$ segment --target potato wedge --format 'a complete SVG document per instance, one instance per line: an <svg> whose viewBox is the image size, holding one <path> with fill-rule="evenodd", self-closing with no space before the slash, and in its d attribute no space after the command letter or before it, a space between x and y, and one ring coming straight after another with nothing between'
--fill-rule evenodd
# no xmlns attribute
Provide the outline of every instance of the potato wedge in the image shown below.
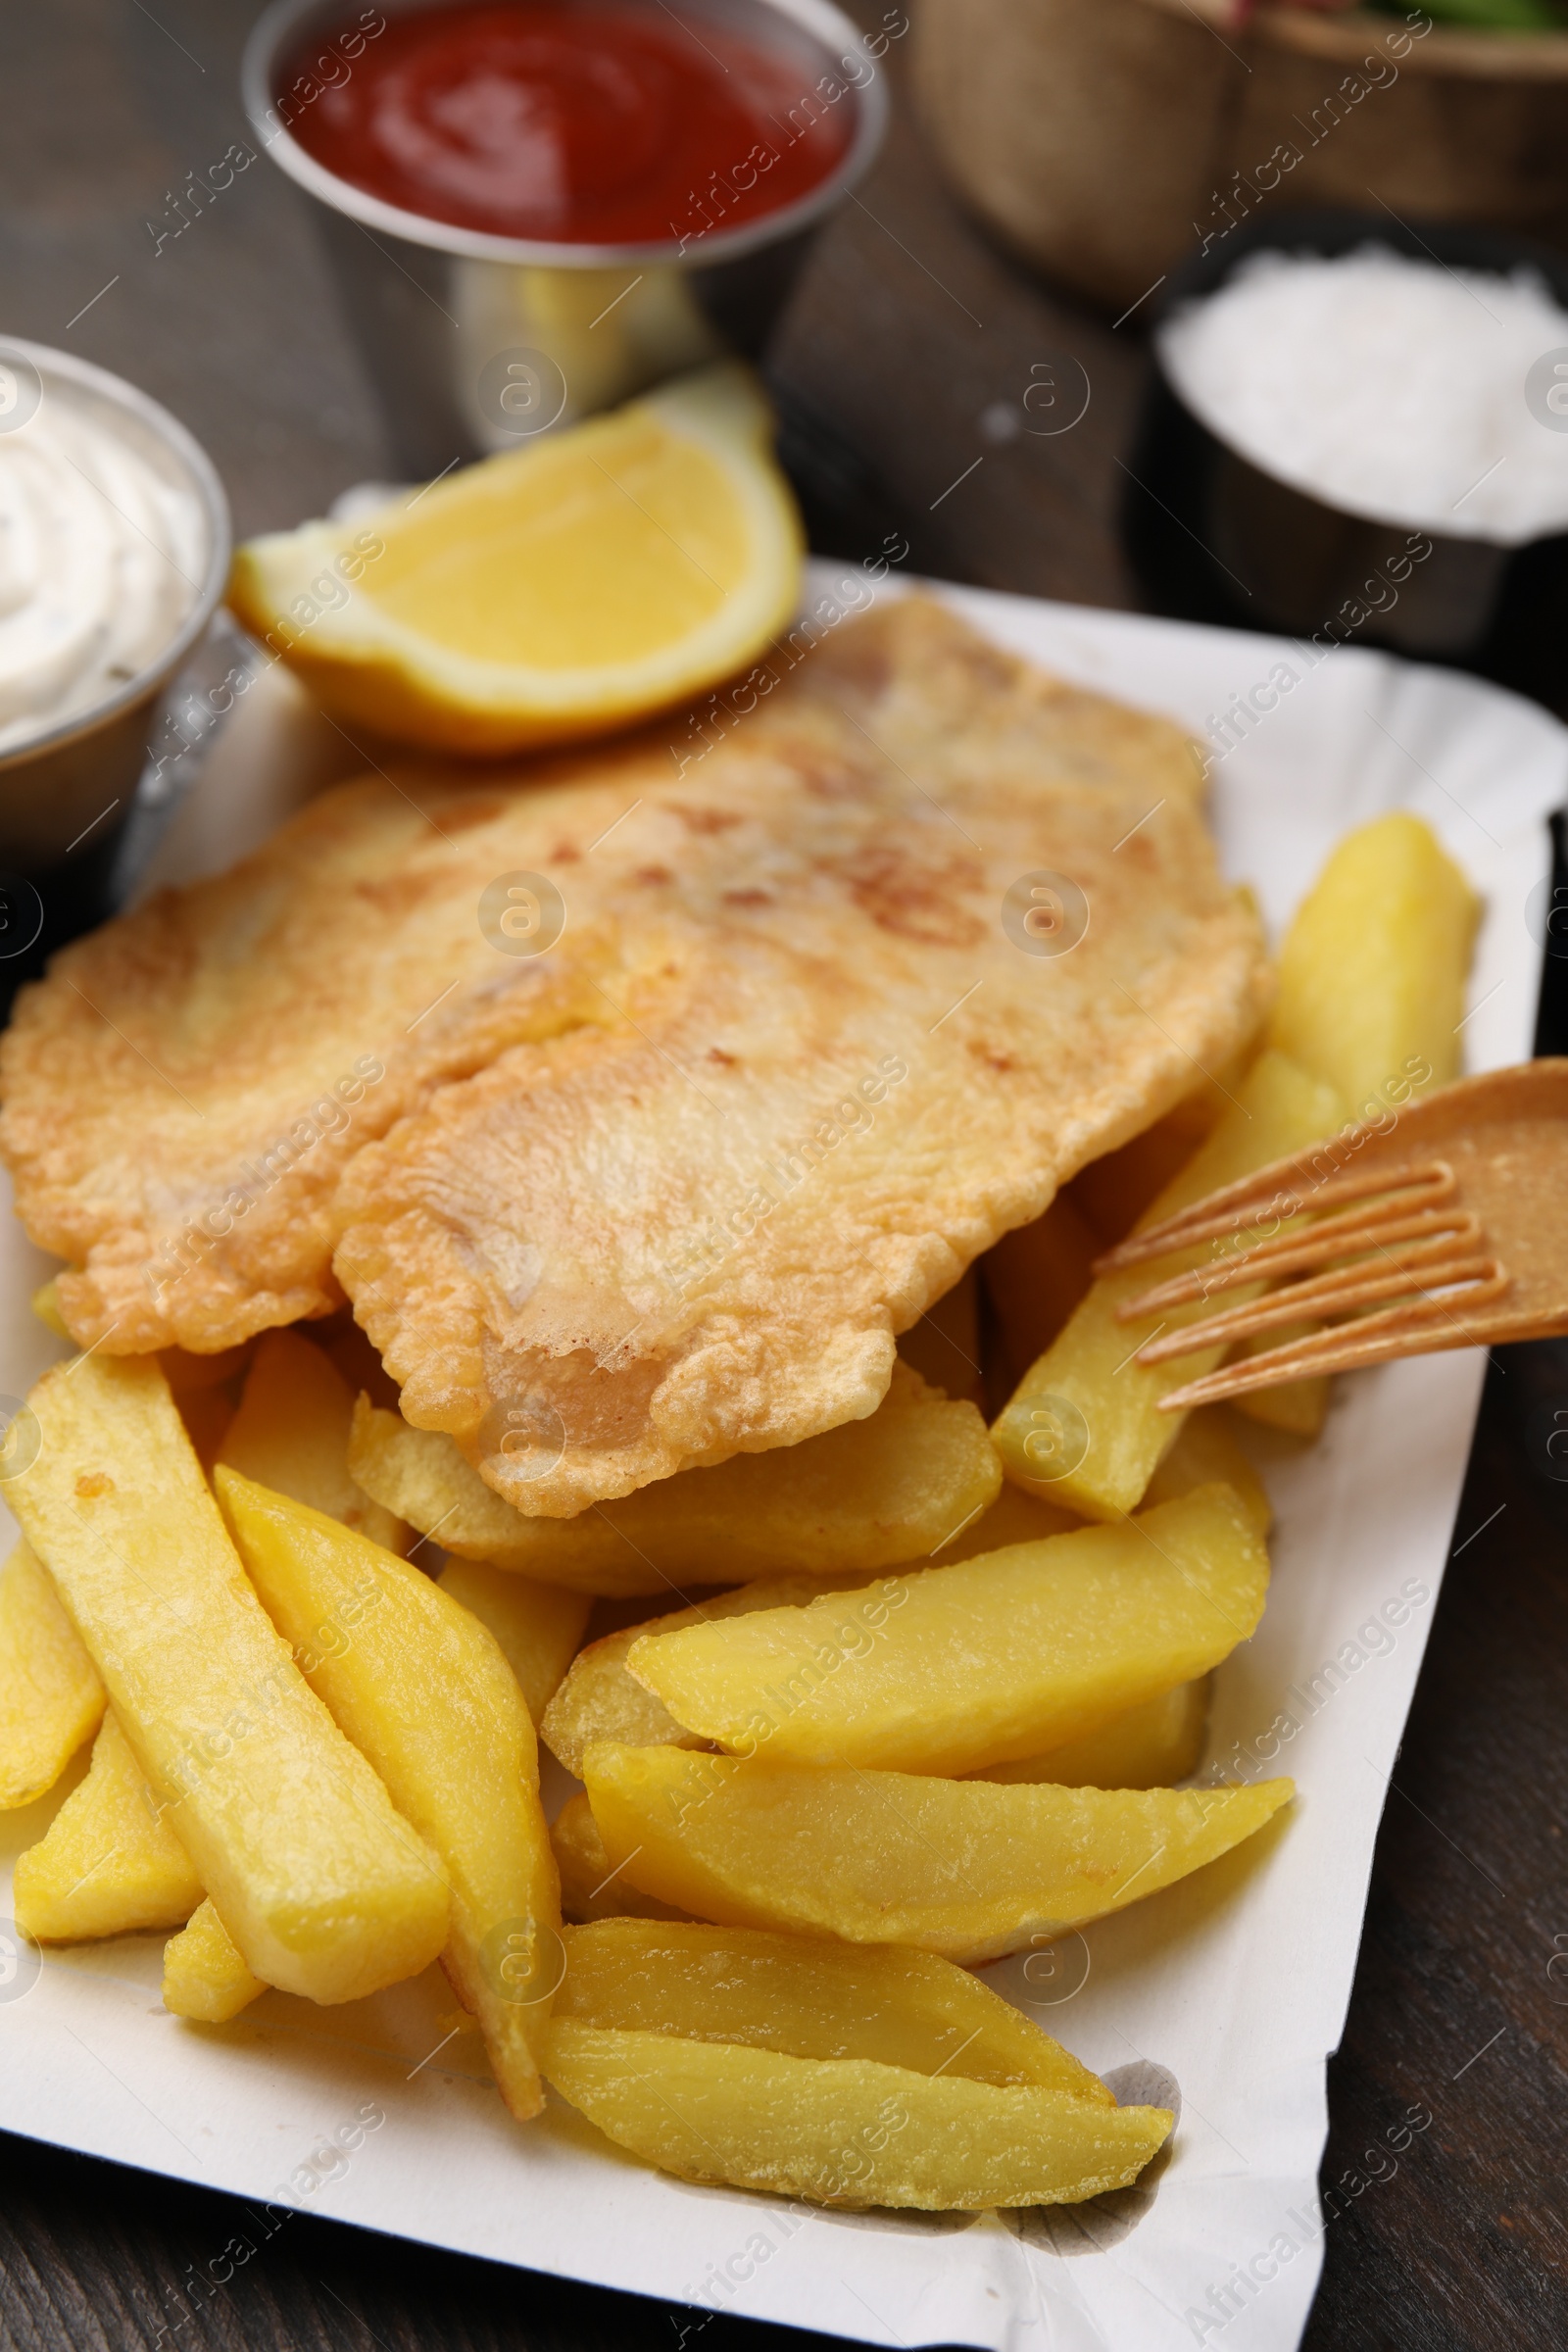
<svg viewBox="0 0 1568 2352"><path fill-rule="evenodd" d="M1259 1538L1266 1541L1274 1519L1266 1490L1237 1439L1225 1405L1215 1405L1183 1417L1178 1435L1152 1474L1143 1498L1144 1508L1179 1498L1200 1486L1219 1482L1231 1486ZM1038 1541L1086 1524L1081 1518L1039 1494L1028 1493L1009 1479L994 1502L938 1552L932 1564L947 1566L1020 1543ZM1290 1390L1266 1393L1284 1396L1316 1384L1297 1383Z"/></svg>
<svg viewBox="0 0 1568 2352"><path fill-rule="evenodd" d="M46 1373L29 1397L43 1436L38 1457L6 1494L93 1659L152 1790L251 1967L269 1982L324 2002L355 1999L428 1966L446 1939L448 1896L444 1870L306 1683L246 1580L159 1366L150 1360L86 1356Z"/></svg>
<svg viewBox="0 0 1568 2352"><path fill-rule="evenodd" d="M115 1713L109 1710L98 1733L87 1776L67 1797L41 1841L17 1857L13 1898L17 1925L36 1942L70 1941L183 1926L203 1899L203 1888L189 1859L156 1803Z"/></svg>
<svg viewBox="0 0 1568 2352"><path fill-rule="evenodd" d="M626 1666L685 1729L733 1752L783 1761L849 1764L900 1771L959 1775L1057 1746L1153 1695L1206 1672L1252 1633L1261 1615L1268 1582L1268 1558L1231 1489L1214 1484L1118 1526L1087 1528L957 1564L886 1579L863 1592L642 1637L629 1649Z"/></svg>
<svg viewBox="0 0 1568 2352"><path fill-rule="evenodd" d="M1308 1443L1316 1439L1326 1420L1333 1385L1330 1376L1317 1376L1245 1394L1229 1400L1231 1407L1246 1418ZM1282 1345L1299 1336L1305 1336L1320 1326L1306 1324L1272 1330L1238 1348L1237 1355L1260 1351L1266 1346Z"/></svg>
<svg viewBox="0 0 1568 2352"><path fill-rule="evenodd" d="M1258 1540L1265 1543L1273 1527L1273 1508L1268 1493L1239 1441L1225 1404L1203 1407L1183 1417L1178 1436L1153 1472L1143 1500L1146 1508L1186 1495L1200 1486L1218 1482L1231 1487Z"/></svg>
<svg viewBox="0 0 1568 2352"><path fill-rule="evenodd" d="M947 1566L1023 1543L1037 1542L1083 1527L1085 1521L1006 1480L996 1500L935 1553L931 1565Z"/></svg>
<svg viewBox="0 0 1568 2352"><path fill-rule="evenodd" d="M1060 1192L1041 1218L1005 1234L977 1262L1011 1388L1057 1334L1093 1284L1092 1261L1103 1246L1068 1192Z"/></svg>
<svg viewBox="0 0 1568 2352"><path fill-rule="evenodd" d="M103 1683L61 1602L50 1576L24 1541L17 1544L0 1570L0 1810L12 1810L31 1802L52 1788L77 1750L97 1731L107 1702Z"/></svg>
<svg viewBox="0 0 1568 2352"><path fill-rule="evenodd" d="M1271 1023L1272 1044L1333 1086L1350 1118L1371 1115L1418 1088L1446 1083L1461 1071L1463 998L1480 902L1425 821L1407 812L1395 811L1353 830L1339 843L1293 920L1281 949L1279 994Z"/></svg>
<svg viewBox="0 0 1568 2352"><path fill-rule="evenodd" d="M251 1481L282 1493L343 1522L382 1547L401 1554L409 1549L410 1532L402 1520L364 1492L349 1472L348 1452L356 1396L326 1354L293 1328L266 1332L257 1344L236 1413L216 1451L216 1459Z"/></svg>
<svg viewBox="0 0 1568 2352"><path fill-rule="evenodd" d="M658 2033L690 2040L734 2043L813 2059L866 2059L925 2076L946 2075L1003 2085L1035 2085L1113 2108L1115 2098L1098 2078L1038 2026L967 1972L935 1954L892 1946L866 1946L703 1924L663 1925L638 1919L618 1919L564 1932L567 1970L554 2015L604 2029Z"/></svg>
<svg viewBox="0 0 1568 2352"><path fill-rule="evenodd" d="M1169 1111L1118 1149L1088 1163L1071 1182L1067 1195L1094 1234L1091 1256L1122 1240L1208 1138L1228 1111L1264 1039L1256 1034L1212 1079L1206 1078Z"/></svg>
<svg viewBox="0 0 1568 2352"><path fill-rule="evenodd" d="M1159 1411L1159 1399L1183 1380L1197 1377L1218 1359L1211 1350L1183 1358L1178 1365L1142 1366L1130 1358L1154 1325L1118 1323L1115 1309L1150 1285L1149 1270L1138 1268L1098 1281L1059 1337L1031 1369L994 1426L993 1435L1008 1478L1087 1519L1112 1520L1137 1508L1163 1454L1175 1441L1181 1417ZM1148 1213L1151 1221L1324 1135L1342 1120L1339 1099L1329 1086L1275 1051L1261 1054L1238 1091L1238 1103ZM1200 1301L1166 1312L1166 1324L1211 1311ZM1185 1260L1174 1256L1157 1271L1175 1271Z"/></svg>
<svg viewBox="0 0 1568 2352"><path fill-rule="evenodd" d="M1386 1119L1410 1093L1456 1078L1461 1068L1462 1004L1479 903L1425 822L1405 812L1394 812L1353 831L1338 846L1293 922L1282 949L1280 993L1270 1030L1276 1046L1334 1086L1351 1118ZM1304 1441L1317 1437L1327 1413L1332 1383L1320 1377L1250 1394L1234 1401L1243 1415ZM1287 1342L1310 1326L1272 1332L1243 1345L1241 1354Z"/></svg>
<svg viewBox="0 0 1568 2352"><path fill-rule="evenodd" d="M615 1872L607 1854L585 1793L571 1795L552 1825L551 1839L560 1874L564 1917L578 1924L626 1917L686 1921L690 1915L644 1892L627 1882L623 1872Z"/></svg>
<svg viewBox="0 0 1568 2352"><path fill-rule="evenodd" d="M326 1515L220 1468L218 1494L252 1580L283 1636L306 1653L306 1674L337 1723L379 1772L401 1810L439 1854L452 1882L451 1937L442 1959L460 1999L480 2022L502 2094L514 2115L525 2121L544 2103L537 2063L560 1964L559 1885L538 1794L537 1751L532 1722L510 1665L482 1623L422 1573Z"/></svg>
<svg viewBox="0 0 1568 2352"><path fill-rule="evenodd" d="M1269 1047L1234 1091L1238 1102L1146 1213L1151 1220L1337 1129L1347 1117L1389 1119L1412 1092L1457 1074L1463 991L1477 910L1471 890L1422 820L1398 811L1355 830L1336 848L1286 935ZM1148 1329L1115 1321L1114 1307L1148 1283L1146 1268L1097 1284L1059 1339L1031 1369L993 1430L1008 1475L1027 1485L1067 1462L1047 1488L1052 1498L1089 1518L1105 1518L1136 1507L1171 1435L1174 1417L1157 1413L1158 1396L1218 1360L1207 1352L1148 1369L1126 1360ZM1310 1436L1320 1424L1327 1392L1317 1387L1254 1410L1254 1416ZM1166 1314L1168 1323L1209 1311L1200 1302ZM1059 1443L1062 1399L1069 1408L1071 1446Z"/></svg>
<svg viewBox="0 0 1568 2352"><path fill-rule="evenodd" d="M362 1402L356 1414L349 1468L368 1492L454 1552L588 1592L612 1594L665 1593L688 1583L730 1583L793 1571L876 1570L928 1552L998 1493L1002 1477L981 1417L972 1403L950 1400L929 1389L909 1367L899 1364L879 1411L787 1448L736 1456L712 1468L689 1470L572 1519L527 1518L503 1502L443 1434L419 1431Z"/></svg>
<svg viewBox="0 0 1568 2352"><path fill-rule="evenodd" d="M996 2085L952 2075L933 2078L864 2060L823 2061L724 2043L683 2041L658 2033L606 2030L564 2019L551 2030L546 2068L553 2086L611 2138L661 2169L690 2181L738 2185L838 2206L970 2211L1078 2201L1132 2182L1169 2135L1173 2118L1167 2109L1108 2106L1059 2091Z"/></svg>
<svg viewBox="0 0 1568 2352"><path fill-rule="evenodd" d="M1196 1771L1204 1747L1210 1696L1209 1679L1204 1677L1156 1695L1077 1739L1040 1754L990 1767L971 1777L1005 1783L1049 1783L1060 1786L1138 1789L1170 1786Z"/></svg>
<svg viewBox="0 0 1568 2352"><path fill-rule="evenodd" d="M204 2024L227 2023L268 1988L253 1975L210 1900L204 1900L181 1932L166 1944L162 1995L165 2007L173 2014Z"/></svg>
<svg viewBox="0 0 1568 2352"><path fill-rule="evenodd" d="M969 1781L698 1754L670 1747L636 1749L606 1744L590 1749L584 1768L587 1792L611 1862L646 1891L709 1921L878 1943L906 1944L974 1966L1139 1901L1217 1857L1258 1830L1295 1792L1290 1780L1194 1790L1112 1790Z"/></svg>
<svg viewBox="0 0 1568 2352"><path fill-rule="evenodd" d="M543 1716L540 1736L559 1760L578 1778L587 1746L602 1739L631 1744L703 1744L697 1737L683 1730L657 1696L631 1676L625 1665L630 1649L641 1637L782 1606L803 1604L825 1592L863 1589L863 1581L853 1572L838 1576L798 1576L763 1580L710 1598L700 1604L609 1634L579 1653Z"/></svg>
<svg viewBox="0 0 1568 2352"><path fill-rule="evenodd" d="M448 1560L440 1579L442 1589L487 1628L510 1663L536 1728L580 1647L594 1599L565 1587L544 1584L487 1563L454 1558Z"/></svg>
<svg viewBox="0 0 1568 2352"><path fill-rule="evenodd" d="M984 1377L981 1361L978 1274L971 1265L954 1286L938 1298L916 1323L899 1336L898 1356L935 1390L950 1398L968 1399L984 1411Z"/></svg>

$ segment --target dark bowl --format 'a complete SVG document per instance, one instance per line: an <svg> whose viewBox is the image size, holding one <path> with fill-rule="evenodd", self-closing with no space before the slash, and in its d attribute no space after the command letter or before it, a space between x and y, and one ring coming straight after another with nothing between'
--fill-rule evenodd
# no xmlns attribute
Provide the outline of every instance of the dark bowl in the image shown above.
<svg viewBox="0 0 1568 2352"><path fill-rule="evenodd" d="M1153 351L1120 518L1125 547L1149 608L1168 616L1287 635L1360 643L1475 671L1568 713L1568 534L1554 534L1515 547L1369 520L1310 496L1255 466L1217 437L1184 403ZM1190 299L1215 291L1246 257L1266 248L1337 257L1368 243L1453 268L1507 273L1524 265L1539 270L1556 301L1568 310L1568 259L1546 247L1488 232L1345 211L1281 212L1240 223L1216 248L1185 265L1163 287L1154 326ZM1429 541L1431 552L1412 564L1407 549L1412 536Z"/></svg>

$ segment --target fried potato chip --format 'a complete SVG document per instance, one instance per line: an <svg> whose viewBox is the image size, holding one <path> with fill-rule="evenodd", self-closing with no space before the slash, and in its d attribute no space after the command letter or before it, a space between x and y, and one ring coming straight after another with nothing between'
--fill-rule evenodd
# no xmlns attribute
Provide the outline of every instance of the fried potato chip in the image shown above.
<svg viewBox="0 0 1568 2352"><path fill-rule="evenodd" d="M1481 902L1426 822L1407 811L1392 811L1348 833L1337 845L1286 932L1280 955L1280 988L1270 1026L1272 1044L1334 1087L1349 1117L1362 1118L1409 1095L1390 1094L1391 1081L1411 1080L1415 1089L1450 1081L1461 1072L1464 987Z"/></svg>
<svg viewBox="0 0 1568 2352"><path fill-rule="evenodd" d="M1267 1540L1274 1518L1266 1490L1238 1440L1226 1404L1203 1407L1183 1419L1177 1438L1155 1469L1143 1497L1143 1508L1179 1498L1200 1486L1219 1482L1231 1486L1260 1540ZM1078 1515L1048 1498L1049 1488L1029 1493L1008 1478L995 1501L938 1552L934 1564L945 1566L1021 1543L1039 1541L1086 1524Z"/></svg>
<svg viewBox="0 0 1568 2352"><path fill-rule="evenodd" d="M487 1563L452 1558L440 1577L441 1589L485 1625L511 1665L536 1728L578 1651L592 1606L592 1596L564 1587L544 1584Z"/></svg>
<svg viewBox="0 0 1568 2352"><path fill-rule="evenodd" d="M1338 845L1286 933L1268 1047L1234 1090L1232 1106L1198 1152L1150 1204L1145 1221L1155 1221L1208 1192L1332 1134L1348 1118L1387 1122L1413 1093L1458 1074L1461 1011L1478 901L1426 823L1406 812L1394 812L1354 830ZM1214 1365L1209 1351L1148 1368L1127 1360L1152 1326L1116 1322L1114 1309L1150 1283L1146 1267L1098 1282L1064 1331L1028 1373L994 1428L1009 1476L1027 1486L1042 1475L1040 1413L1058 1425L1063 1400L1080 1419L1087 1443L1047 1488L1052 1499L1094 1519L1136 1509L1172 1434L1173 1416L1158 1412L1158 1397ZM1298 1383L1293 1395L1252 1409L1253 1416L1309 1436L1320 1426L1327 1391ZM1166 1324L1206 1314L1202 1300L1166 1311ZM1200 1252L1163 1264L1161 1273L1202 1260Z"/></svg>
<svg viewBox="0 0 1568 2352"><path fill-rule="evenodd" d="M564 1931L567 1970L554 2014L603 2029L659 2033L691 2040L738 2043L808 2059L866 2059L929 2077L944 2074L1003 2085L1033 2084L1113 2108L1115 2101L1105 2085L1054 2038L972 1975L933 1953L891 1946L865 1946L704 1924L668 1925L623 1918Z"/></svg>
<svg viewBox="0 0 1568 2352"><path fill-rule="evenodd" d="M13 1810L30 1802L53 1787L76 1751L98 1729L107 1702L104 1687L64 1607L48 1574L24 1541L17 1544L0 1570L0 1810Z"/></svg>
<svg viewBox="0 0 1568 2352"><path fill-rule="evenodd" d="M611 1594L665 1593L673 1583L732 1582L794 1571L876 1570L928 1553L1000 1492L1001 1471L977 1409L932 1390L907 1366L896 1366L889 1393L876 1412L786 1448L737 1455L714 1467L685 1471L569 1519L526 1517L500 1498L446 1436L412 1428L396 1415L359 1403L349 1457L351 1472L365 1490L453 1552L587 1592Z"/></svg>
<svg viewBox="0 0 1568 2352"><path fill-rule="evenodd" d="M1291 1780L1194 1790L1110 1790L972 1781L714 1756L666 1747L635 1749L606 1744L590 1749L584 1768L587 1792L611 1862L642 1888L706 1920L870 1942L908 1944L974 1966L1139 1901L1224 1853L1259 1829L1295 1792Z"/></svg>
<svg viewBox="0 0 1568 2352"><path fill-rule="evenodd" d="M1208 1483L1220 1482L1231 1488L1257 1539L1265 1543L1273 1526L1273 1508L1267 1492L1237 1437L1226 1404L1205 1406L1184 1417L1178 1435L1152 1474L1143 1499L1143 1509L1178 1498Z"/></svg>
<svg viewBox="0 0 1568 2352"><path fill-rule="evenodd" d="M165 1946L162 1996L166 2009L178 2016L206 2024L225 2024L268 1989L262 1981L252 1974L210 1900L203 1901L183 1930Z"/></svg>
<svg viewBox="0 0 1568 2352"><path fill-rule="evenodd" d="M442 1961L461 2001L479 2019L502 2094L513 2114L525 2121L544 2104L537 2060L560 1967L559 1886L538 1793L537 1752L532 1723L514 1674L487 1629L433 1581L327 1516L220 1468L216 1476L220 1499L264 1605L303 1658L308 1679L344 1732L375 1766L402 1811L439 1855L451 1879L451 1936Z"/></svg>
<svg viewBox="0 0 1568 2352"><path fill-rule="evenodd" d="M1005 1783L1039 1783L1111 1789L1167 1787L1195 1772L1203 1752L1209 1707L1209 1679L1204 1677L1154 1696L1077 1739L1041 1754L989 1767L970 1777Z"/></svg>
<svg viewBox="0 0 1568 2352"><path fill-rule="evenodd" d="M659 2033L606 2030L564 2019L551 2030L546 2066L552 2085L611 2138L678 2178L698 2182L728 2183L851 2208L874 2206L968 2211L1078 2201L1132 2182L1164 2141L1174 2121L1168 2109L1108 2106L1060 2091L996 2085L950 2074L936 2079L865 2060L816 2060L733 2044L686 2041Z"/></svg>
<svg viewBox="0 0 1568 2352"><path fill-rule="evenodd" d="M1218 1361L1212 1350L1182 1358L1179 1367L1140 1365L1131 1358L1154 1326L1117 1322L1115 1309L1150 1286L1148 1268L1135 1268L1098 1280L1052 1347L1036 1361L992 1428L1008 1478L1088 1519L1113 1520L1139 1507L1154 1470L1177 1435L1181 1417L1159 1411L1160 1397ZM1339 1098L1327 1084L1272 1049L1261 1054L1238 1089L1237 1105L1147 1213L1151 1222L1323 1136L1343 1118ZM1166 1324L1209 1312L1203 1301L1167 1310ZM1203 1250L1186 1259L1173 1255L1161 1273L1207 1256Z"/></svg>
<svg viewBox="0 0 1568 2352"><path fill-rule="evenodd" d="M7 1498L51 1576L100 1675L142 1771L251 1968L280 1987L322 2001L352 2000L425 1968L447 1938L446 1874L305 1681L247 1581L157 1363L88 1356L47 1372L28 1398L42 1437L36 1460L8 1484Z"/></svg>
<svg viewBox="0 0 1568 2352"><path fill-rule="evenodd" d="M286 1494L342 1521L384 1548L400 1553L408 1550L409 1531L396 1515L369 1497L351 1475L347 1459L356 1396L328 1356L295 1329L266 1332L256 1346L237 1411L215 1454L217 1459L256 1483Z"/></svg>
<svg viewBox="0 0 1568 2352"><path fill-rule="evenodd" d="M994 1325L1009 1392L1056 1335L1093 1283L1092 1262L1102 1246L1067 1189L1059 1192L1044 1215L1004 1235L977 1263Z"/></svg>
<svg viewBox="0 0 1568 2352"><path fill-rule="evenodd" d="M86 1777L65 1800L41 1841L19 1856L15 1868L13 1901L17 1925L36 1942L69 1941L182 1926L203 1899L203 1887L165 1812L158 1808L113 1710L105 1715Z"/></svg>
<svg viewBox="0 0 1568 2352"><path fill-rule="evenodd" d="M803 1604L825 1592L863 1589L863 1579L852 1572L835 1576L796 1576L762 1580L706 1599L703 1603L606 1635L578 1654L543 1717L540 1737L568 1771L579 1778L586 1747L603 1739L637 1745L666 1741L687 1746L704 1744L696 1736L683 1730L660 1699L627 1672L626 1658L639 1638L771 1608Z"/></svg>
<svg viewBox="0 0 1568 2352"><path fill-rule="evenodd" d="M1268 1581L1268 1557L1232 1489L1214 1484L1119 1525L1086 1528L959 1563L883 1580L865 1591L640 1638L625 1664L685 1729L738 1754L935 1774L961 1774L1038 1752L1084 1733L1167 1689L1205 1673L1251 1634L1261 1616Z"/></svg>
<svg viewBox="0 0 1568 2352"><path fill-rule="evenodd" d="M552 1824L551 1840L560 1873L564 1918L580 1923L629 1916L654 1920L687 1920L690 1915L636 1888L609 1860L585 1793L571 1796Z"/></svg>

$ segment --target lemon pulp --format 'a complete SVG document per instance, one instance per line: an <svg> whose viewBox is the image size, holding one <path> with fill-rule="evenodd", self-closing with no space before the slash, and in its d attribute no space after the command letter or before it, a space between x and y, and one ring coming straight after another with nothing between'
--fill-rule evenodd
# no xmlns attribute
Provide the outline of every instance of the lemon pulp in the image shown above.
<svg viewBox="0 0 1568 2352"><path fill-rule="evenodd" d="M366 596L403 625L448 651L484 661L553 669L640 661L709 621L744 580L750 545L727 474L705 449L674 441L646 417L630 420L595 453L569 442L500 461L493 475L456 486L447 508L425 519L414 514L364 576Z"/></svg>

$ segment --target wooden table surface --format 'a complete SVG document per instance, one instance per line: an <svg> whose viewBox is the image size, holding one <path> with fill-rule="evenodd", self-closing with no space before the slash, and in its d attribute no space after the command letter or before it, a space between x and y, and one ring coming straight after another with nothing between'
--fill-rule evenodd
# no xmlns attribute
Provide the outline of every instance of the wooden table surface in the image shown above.
<svg viewBox="0 0 1568 2352"><path fill-rule="evenodd" d="M1324 2284L1306 2337L1310 2352L1545 2352L1568 2341L1568 1485L1554 1483L1542 1430L1568 1401L1568 1345L1506 1352L1490 1376L1449 1570L1382 1834L1348 2034L1330 2069L1331 2134L1324 2182L1341 2181L1413 2101L1434 2116L1391 2178L1366 2186L1328 2229ZM240 533L290 523L388 465L371 389L356 365L296 192L265 160L158 251L176 190L243 132L234 88L250 0L19 0L0 15L0 330L69 347L128 375L170 406L205 443L225 478ZM1145 360L1133 325L1114 331L1031 281L979 238L941 187L905 106L886 160L821 241L773 352L779 386L860 455L817 505L835 553L862 552L854 534L891 513L925 568L994 586L1112 607L1135 602L1113 533L1118 482ZM348 2352L592 2351L673 2352L700 2335L703 2352L826 2343L383 2240L303 2216L217 2293L187 2291L244 2218L225 2198L0 2135L0 2347ZM1083 422L1055 439L1021 430L1032 371L1067 353L1087 370L1093 395ZM1548 986L1542 1045L1568 1052L1568 985Z"/></svg>

